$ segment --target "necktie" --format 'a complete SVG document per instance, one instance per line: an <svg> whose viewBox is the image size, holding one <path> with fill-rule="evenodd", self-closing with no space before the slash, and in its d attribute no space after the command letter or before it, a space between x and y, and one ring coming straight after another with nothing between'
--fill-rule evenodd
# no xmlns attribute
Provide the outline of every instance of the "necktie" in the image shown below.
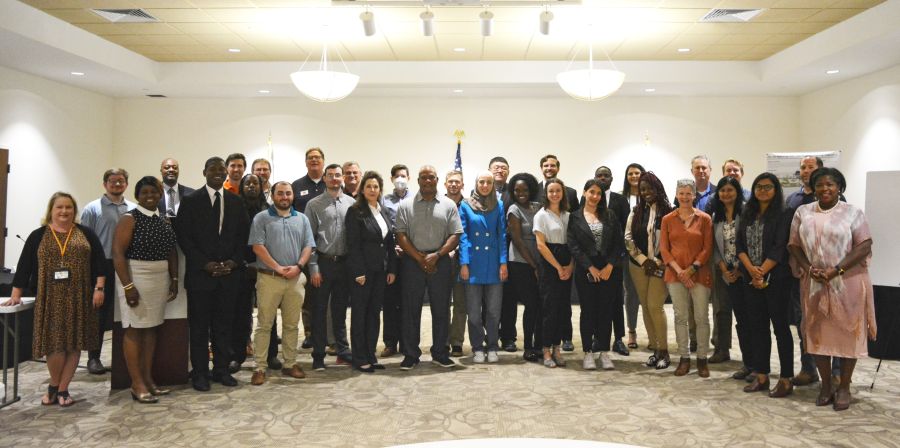
<svg viewBox="0 0 900 448"><path fill-rule="evenodd" d="M176 217L175 204L175 193L174 188L169 188L167 194L166 206L167 205L166 213L168 217Z"/></svg>
<svg viewBox="0 0 900 448"><path fill-rule="evenodd" d="M213 205L213 211L218 221L218 234L221 234L222 225L221 212L222 211L221 204L221 198L220 194L217 190L215 193L215 199Z"/></svg>

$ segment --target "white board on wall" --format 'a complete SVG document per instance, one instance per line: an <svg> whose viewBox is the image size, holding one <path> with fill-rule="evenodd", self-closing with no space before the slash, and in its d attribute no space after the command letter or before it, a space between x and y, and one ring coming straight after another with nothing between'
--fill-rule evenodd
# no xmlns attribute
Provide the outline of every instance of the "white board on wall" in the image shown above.
<svg viewBox="0 0 900 448"><path fill-rule="evenodd" d="M900 286L900 240L897 236L897 224L900 220L900 211L897 206L897 199L900 195L900 171L867 172L865 211L869 224L873 242L872 250L873 256L869 269L870 276L874 285L895 287Z"/></svg>

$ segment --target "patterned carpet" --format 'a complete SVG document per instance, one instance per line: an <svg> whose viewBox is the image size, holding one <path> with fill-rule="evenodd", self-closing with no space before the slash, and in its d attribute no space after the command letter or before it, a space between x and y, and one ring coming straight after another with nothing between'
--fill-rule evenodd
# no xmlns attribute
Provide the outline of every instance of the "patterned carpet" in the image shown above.
<svg viewBox="0 0 900 448"><path fill-rule="evenodd" d="M135 404L126 390L110 393L108 376L94 376L79 368L70 390L79 403L68 409L38 405L48 379L45 365L36 361L22 364L21 402L0 410L0 446L146 446L239 447L244 446L375 447L454 439L527 437L590 440L654 447L773 446L814 446L883 447L900 446L900 399L900 363L884 362L874 390L869 390L878 360L866 359L859 361L852 389L853 403L848 411L837 413L829 407L814 407L818 386L801 387L786 399L771 399L761 393L747 394L740 391L745 382L729 379L739 362L711 365L712 378L700 379L694 370L682 379L673 376L674 367L660 372L642 366L649 353L640 349L628 357L613 355L616 371L582 371L580 345L576 339L576 352L567 354L568 368L550 369L523 361L519 353L502 353L500 364L472 365L471 356L461 358L462 366L449 370L432 365L427 354L413 371L399 371L400 356L383 360L388 369L371 375L358 373L344 367L330 367L324 372L311 372L311 359L307 350L299 358L309 378L297 381L272 372L266 385L250 387L250 363L236 376L241 383L236 389L214 383L211 393L199 393L184 385L155 405ZM423 314L423 344L430 342L430 317L427 308ZM773 347L773 367L777 367L777 356ZM667 307L671 331L672 309ZM740 357L735 346L731 356ZM576 324L579 309L573 309Z"/></svg>

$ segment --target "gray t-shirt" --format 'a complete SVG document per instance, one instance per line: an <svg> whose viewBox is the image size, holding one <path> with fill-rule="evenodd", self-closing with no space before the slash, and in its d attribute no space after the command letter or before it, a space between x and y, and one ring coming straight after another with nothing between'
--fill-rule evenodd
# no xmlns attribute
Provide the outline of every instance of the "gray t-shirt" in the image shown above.
<svg viewBox="0 0 900 448"><path fill-rule="evenodd" d="M398 208L396 220L396 232L405 233L415 247L422 252L435 251L442 246L450 235L463 233L463 229L456 204L447 197L438 195L434 199L427 201L422 198L421 194L417 193L414 197L402 201Z"/></svg>
<svg viewBox="0 0 900 448"><path fill-rule="evenodd" d="M272 206L270 208L255 215L252 222L248 240L249 245L264 245L271 256L279 265L286 266L296 265L303 250L307 247L316 248L308 218L303 214L298 212L292 208L289 217L280 217ZM271 269L261 261L257 261L256 266L265 269Z"/></svg>
<svg viewBox="0 0 900 448"><path fill-rule="evenodd" d="M536 202L532 202L529 207L521 207L517 204L511 205L507 212L507 219L512 216L517 218L521 226L521 236L523 241L529 250L533 260L537 261L540 259L536 244L536 239L533 233L533 227L535 215L540 209L540 204ZM517 251L514 244L510 241L509 248L509 262L516 262L527 263L526 259Z"/></svg>
<svg viewBox="0 0 900 448"><path fill-rule="evenodd" d="M545 208L543 208L535 214L533 226L533 232L539 232L544 235L546 243L555 244L567 244L567 229L569 217L569 212L563 212L558 216L554 213L549 211Z"/></svg>

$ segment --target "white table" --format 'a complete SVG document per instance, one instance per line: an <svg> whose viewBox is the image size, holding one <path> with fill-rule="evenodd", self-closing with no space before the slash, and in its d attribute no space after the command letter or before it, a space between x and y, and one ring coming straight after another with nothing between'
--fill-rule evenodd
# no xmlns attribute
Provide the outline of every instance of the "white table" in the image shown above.
<svg viewBox="0 0 900 448"><path fill-rule="evenodd" d="M28 310L34 308L35 297L23 297L22 301L19 305L11 306L0 306L0 316L2 316L3 327L2 374L2 382L4 386L2 399L0 399L0 409L12 404L22 399L18 395L18 386L19 370L18 366L19 354L19 329L20 327L19 316L22 311ZM14 366L13 368L12 399L9 398L8 375L8 367L7 363L9 348L9 342L10 336L12 337ZM9 321L10 314L14 317L14 328L10 328ZM0 303L6 302L9 297L0 298Z"/></svg>

